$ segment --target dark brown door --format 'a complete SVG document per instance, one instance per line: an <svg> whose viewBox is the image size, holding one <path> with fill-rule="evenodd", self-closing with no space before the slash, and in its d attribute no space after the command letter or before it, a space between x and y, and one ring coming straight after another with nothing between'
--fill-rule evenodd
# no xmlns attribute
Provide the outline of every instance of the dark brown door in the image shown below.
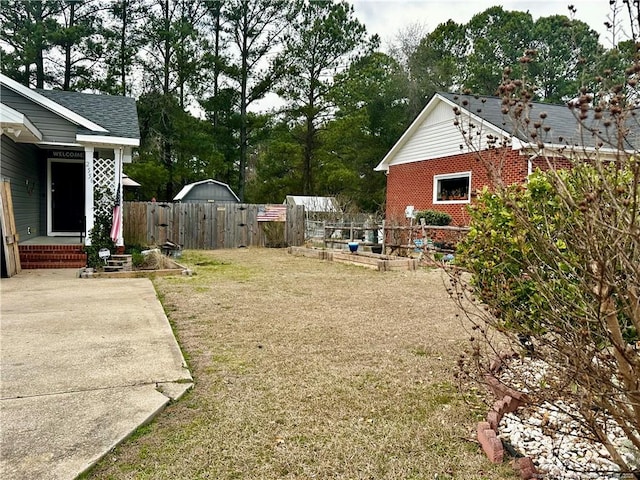
<svg viewBox="0 0 640 480"><path fill-rule="evenodd" d="M51 162L51 186L52 232L81 232L84 224L84 167L83 163L79 163Z"/></svg>

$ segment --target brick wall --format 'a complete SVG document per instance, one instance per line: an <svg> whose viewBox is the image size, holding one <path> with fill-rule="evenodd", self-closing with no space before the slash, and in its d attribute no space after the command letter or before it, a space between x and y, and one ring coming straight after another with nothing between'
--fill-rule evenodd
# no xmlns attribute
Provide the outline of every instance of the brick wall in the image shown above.
<svg viewBox="0 0 640 480"><path fill-rule="evenodd" d="M434 175L471 171L471 182L472 202L475 193L487 185L491 186L490 177L486 169L480 161L476 153L466 153L453 156L398 165L392 165L389 169L387 181L386 219L390 222L405 223L404 213L406 206L413 205L418 210L431 209L446 212L452 216L452 225L468 225L469 217L466 211L468 204L433 204ZM501 176L505 184L510 184L525 181L527 174L527 156L520 156L519 152L508 149L496 150L492 155L492 160L502 164Z"/></svg>
<svg viewBox="0 0 640 480"><path fill-rule="evenodd" d="M572 168L573 164L568 158L559 158L537 157L532 162L532 167L533 171L537 170L546 171L552 168L559 169L568 169Z"/></svg>

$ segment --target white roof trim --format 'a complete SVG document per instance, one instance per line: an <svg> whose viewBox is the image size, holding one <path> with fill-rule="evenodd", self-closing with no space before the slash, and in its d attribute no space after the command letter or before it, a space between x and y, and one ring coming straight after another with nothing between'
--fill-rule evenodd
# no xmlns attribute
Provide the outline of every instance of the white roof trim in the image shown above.
<svg viewBox="0 0 640 480"><path fill-rule="evenodd" d="M16 92L58 115L73 123L84 127L92 131L109 133L107 129L85 118L55 102L41 95L27 87L0 73L0 82Z"/></svg>
<svg viewBox="0 0 640 480"><path fill-rule="evenodd" d="M30 121L25 115L0 102L0 127L3 132L6 130L18 139L21 133L21 129L24 128L29 132L30 137L34 137L35 140L42 140L42 134Z"/></svg>
<svg viewBox="0 0 640 480"><path fill-rule="evenodd" d="M238 202L241 202L239 198L233 191L228 184L218 181L211 179L208 179L196 182L184 186L180 191L173 199L175 201L179 201L183 199L195 186L203 184L212 183L222 186L226 187L232 195L236 198Z"/></svg>
<svg viewBox="0 0 640 480"><path fill-rule="evenodd" d="M66 142L39 142L39 145L53 146L56 147L82 147L84 146L78 143Z"/></svg>
<svg viewBox="0 0 640 480"><path fill-rule="evenodd" d="M139 139L124 137L116 137L108 136L96 135L76 134L76 141L80 143L87 144L92 144L104 146L105 145L110 145L125 146L138 147L140 143Z"/></svg>
<svg viewBox="0 0 640 480"><path fill-rule="evenodd" d="M599 156L608 159L618 158L623 152L627 155L634 155L636 150L619 150L615 148L607 147L598 148L594 147L574 146L562 144L549 144L545 143L542 149L536 144L528 142L523 142L514 138L513 150L521 150L521 152L534 157L543 156L559 158L566 157L570 157L572 153L578 158L584 159L593 158L593 156Z"/></svg>
<svg viewBox="0 0 640 480"><path fill-rule="evenodd" d="M511 137L509 133L489 122L483 119L461 106L436 93L391 149L374 169L376 171L388 171L389 165L393 159L402 148L411 138L424 122L431 113L438 103L443 102L447 103L452 107L458 107L463 111L465 116L467 116L475 122L487 126L493 130L500 136Z"/></svg>

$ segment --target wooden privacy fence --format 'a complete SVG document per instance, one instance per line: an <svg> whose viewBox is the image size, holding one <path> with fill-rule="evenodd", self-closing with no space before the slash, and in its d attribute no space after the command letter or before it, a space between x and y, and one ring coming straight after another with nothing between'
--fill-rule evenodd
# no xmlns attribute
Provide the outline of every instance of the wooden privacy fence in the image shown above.
<svg viewBox="0 0 640 480"><path fill-rule="evenodd" d="M163 245L167 240L180 245L185 249L213 249L247 247L276 247L299 246L304 243L304 206L241 204L201 203L124 202L123 215L123 233L126 245Z"/></svg>

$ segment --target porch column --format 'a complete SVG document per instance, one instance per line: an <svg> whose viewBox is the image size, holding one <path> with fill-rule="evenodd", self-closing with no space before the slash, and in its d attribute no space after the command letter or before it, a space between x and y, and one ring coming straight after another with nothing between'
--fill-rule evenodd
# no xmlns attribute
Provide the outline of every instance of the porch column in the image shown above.
<svg viewBox="0 0 640 480"><path fill-rule="evenodd" d="M113 219L120 225L117 229L117 238L115 242L117 247L121 247L124 246L123 231L123 192L122 179L123 157L123 149L121 148L114 148L115 173L114 184L116 188L115 195L115 204L121 206L117 211L117 216Z"/></svg>
<svg viewBox="0 0 640 480"><path fill-rule="evenodd" d="M85 245L91 245L91 240L89 234L94 225L94 196L93 179L94 175L93 168L93 164L94 146L84 146L85 154L85 176L84 174L85 182Z"/></svg>

